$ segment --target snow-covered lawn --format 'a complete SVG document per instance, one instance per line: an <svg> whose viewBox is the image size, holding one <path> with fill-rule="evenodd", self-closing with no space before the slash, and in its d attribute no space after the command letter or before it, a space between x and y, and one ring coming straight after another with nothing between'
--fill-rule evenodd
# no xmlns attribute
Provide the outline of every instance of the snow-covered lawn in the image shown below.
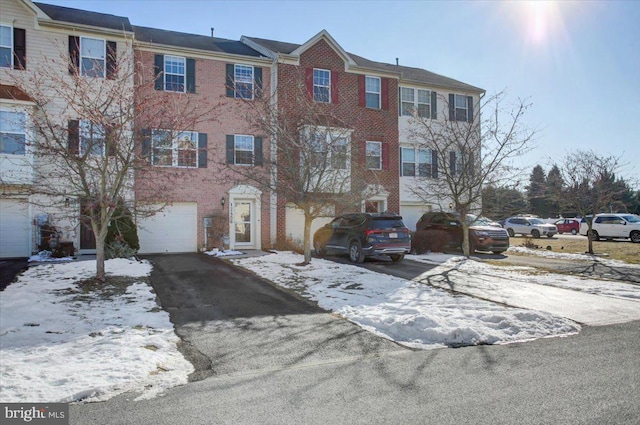
<svg viewBox="0 0 640 425"><path fill-rule="evenodd" d="M45 264L30 268L0 294L0 402L67 402L79 400L100 401L128 391L141 392L140 398L153 397L167 388L186 383L193 367L176 348L178 340L167 312L159 309L147 280L151 267L150 263L119 259L106 261L106 271L109 276L126 276L121 285L107 285L103 291L85 290L77 283L95 274L96 261L89 261Z"/></svg>

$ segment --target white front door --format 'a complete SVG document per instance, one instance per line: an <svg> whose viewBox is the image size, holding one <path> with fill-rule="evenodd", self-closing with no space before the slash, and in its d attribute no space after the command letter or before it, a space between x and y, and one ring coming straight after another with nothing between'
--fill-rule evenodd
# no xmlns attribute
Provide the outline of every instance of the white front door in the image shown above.
<svg viewBox="0 0 640 425"><path fill-rule="evenodd" d="M254 247L255 241L255 203L251 200L236 200L233 206L233 224L235 240L235 245L237 248L248 247Z"/></svg>

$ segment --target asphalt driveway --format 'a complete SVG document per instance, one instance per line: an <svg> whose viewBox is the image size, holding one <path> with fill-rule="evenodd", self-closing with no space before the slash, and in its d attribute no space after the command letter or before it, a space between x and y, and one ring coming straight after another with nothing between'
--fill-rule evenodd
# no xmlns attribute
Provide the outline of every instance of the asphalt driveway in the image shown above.
<svg viewBox="0 0 640 425"><path fill-rule="evenodd" d="M343 319L328 313L309 302L274 287L268 282L220 259L198 254L144 256L154 264L151 281L162 306L168 313L182 342L181 350L197 369L189 378L194 381L213 376L241 374L278 370L371 357L408 350L391 341L378 337Z"/></svg>

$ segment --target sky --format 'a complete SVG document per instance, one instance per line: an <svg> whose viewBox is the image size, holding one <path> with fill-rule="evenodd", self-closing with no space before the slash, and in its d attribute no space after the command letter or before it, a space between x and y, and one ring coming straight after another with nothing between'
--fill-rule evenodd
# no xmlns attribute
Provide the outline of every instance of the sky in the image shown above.
<svg viewBox="0 0 640 425"><path fill-rule="evenodd" d="M546 171L566 155L577 150L594 150L598 155L619 157L624 167L620 174L628 180L640 179L640 172L635 165L640 157L640 119L637 112L640 86L640 1L259 1L48 0L43 2L128 17L132 24L210 36L212 26L217 37L238 40L243 35L301 44L325 28L346 51L380 62L392 63L421 68L485 89L488 95L505 90L509 100L526 99L532 106L522 123L539 132L530 152L517 159L517 165L524 167L527 182L533 165L541 165Z"/></svg>
<svg viewBox="0 0 640 425"><path fill-rule="evenodd" d="M564 337L580 333L583 324L593 326L640 320L640 287L627 283L589 279L543 272L527 267L500 267L463 257L438 253L407 256L412 260L437 265L412 280L405 280L351 265L315 258L309 266L300 266L303 256L290 252L277 252L256 257L228 257L236 264L318 303L321 308L338 315L375 334L408 347L424 350L483 344L506 344L550 337ZM86 291L79 283L95 274L96 260L48 263L46 256L38 255L30 259L38 263L23 273L0 294L0 402L84 402L101 401L132 391L136 400L157 397L171 387L186 384L193 367L176 348L178 340L167 312L159 308L148 279L153 266L148 262L123 259L106 260L105 266L108 277L128 276L133 279L119 291ZM577 261L593 261L591 257L579 254L542 252L513 247L522 254L562 257ZM219 256L229 254L215 251L208 254Z"/></svg>

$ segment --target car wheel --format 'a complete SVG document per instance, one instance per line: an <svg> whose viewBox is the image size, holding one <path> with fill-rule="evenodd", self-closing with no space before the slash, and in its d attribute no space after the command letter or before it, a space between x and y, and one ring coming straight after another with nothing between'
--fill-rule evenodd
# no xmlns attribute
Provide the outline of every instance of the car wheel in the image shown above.
<svg viewBox="0 0 640 425"><path fill-rule="evenodd" d="M540 238L540 233L539 231L534 229L535 230L532 230L531 234L535 239Z"/></svg>
<svg viewBox="0 0 640 425"><path fill-rule="evenodd" d="M510 237L514 237L515 235L514 230L510 228L507 229L508 234Z"/></svg>
<svg viewBox="0 0 640 425"><path fill-rule="evenodd" d="M572 229L571 232L571 234L575 236L578 232L576 229Z"/></svg>
<svg viewBox="0 0 640 425"><path fill-rule="evenodd" d="M365 257L363 252L362 249L360 241L356 240L352 241L349 247L349 257L351 262L357 263L361 263L363 262Z"/></svg>
<svg viewBox="0 0 640 425"><path fill-rule="evenodd" d="M588 235L592 241L598 241L599 239L599 235L597 231L593 230L592 230L588 232Z"/></svg>
<svg viewBox="0 0 640 425"><path fill-rule="evenodd" d="M314 241L314 249L317 256L322 258L323 257L326 255L326 250L320 242L321 241L318 240Z"/></svg>
<svg viewBox="0 0 640 425"><path fill-rule="evenodd" d="M404 254L394 254L389 256L393 262L399 262L403 260L404 258Z"/></svg>
<svg viewBox="0 0 640 425"><path fill-rule="evenodd" d="M558 234L562 235L563 233L564 232L560 232L559 230Z"/></svg>
<svg viewBox="0 0 640 425"><path fill-rule="evenodd" d="M548 239L549 238L551 238L555 235L551 234L547 234Z"/></svg>
<svg viewBox="0 0 640 425"><path fill-rule="evenodd" d="M475 254L476 250L475 245L470 239L469 244L469 255L471 255Z"/></svg>
<svg viewBox="0 0 640 425"><path fill-rule="evenodd" d="M630 234L630 238L633 243L640 243L640 231L634 231Z"/></svg>

